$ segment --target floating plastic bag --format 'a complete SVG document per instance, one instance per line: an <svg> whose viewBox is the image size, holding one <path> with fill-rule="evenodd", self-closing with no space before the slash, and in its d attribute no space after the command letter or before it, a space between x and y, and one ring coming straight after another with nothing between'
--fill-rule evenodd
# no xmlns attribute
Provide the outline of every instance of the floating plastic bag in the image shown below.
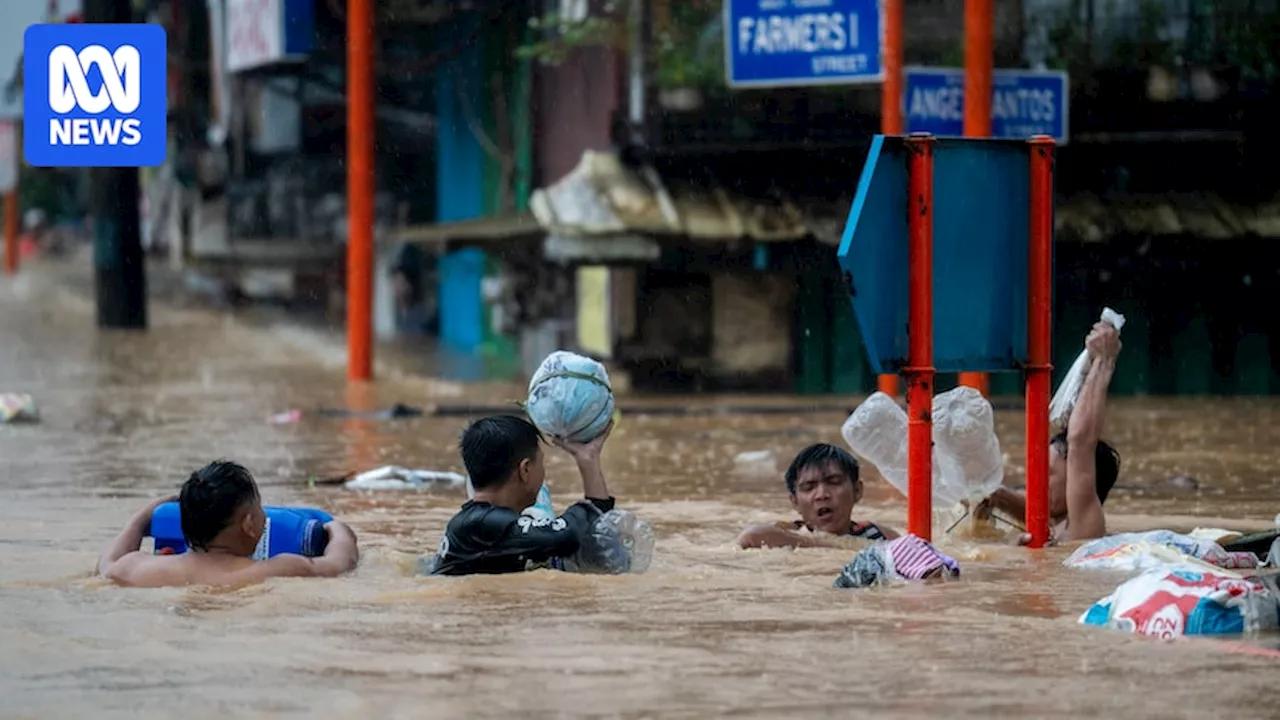
<svg viewBox="0 0 1280 720"><path fill-rule="evenodd" d="M954 506L962 500L978 502L999 488L1003 481L1003 457L994 428L993 413L989 402L975 389L961 386L935 397L933 403L933 499L935 507L940 509ZM842 436L853 451L874 465L885 479L902 493L907 495L907 414L890 396L878 392L873 394L852 413L842 427Z"/></svg>
<svg viewBox="0 0 1280 720"><path fill-rule="evenodd" d="M468 483L468 478L460 474L452 472L409 469L404 467L389 465L358 474L344 484L346 488L356 490L412 490L441 487L459 487Z"/></svg>
<svg viewBox="0 0 1280 720"><path fill-rule="evenodd" d="M10 393L0 393L0 423L36 422L40 419L34 397L28 394Z"/></svg>
<svg viewBox="0 0 1280 720"><path fill-rule="evenodd" d="M1254 568L1258 566L1258 556L1247 552L1228 552L1216 543L1166 530L1119 534L1098 539L1080 546L1063 562L1066 567L1095 570L1145 571L1198 561L1217 568Z"/></svg>
<svg viewBox="0 0 1280 720"><path fill-rule="evenodd" d="M594 574L610 574L641 573L647 570L651 562L655 540L652 526L628 510L614 509L602 515L594 524L590 532L580 540L580 547L577 553L564 561L564 570L571 572Z"/></svg>
<svg viewBox="0 0 1280 720"><path fill-rule="evenodd" d="M861 588L894 581L934 578L952 579L959 576L960 567L955 559L938 551L931 543L911 534L890 541L880 542L861 551L841 572L832 585L837 588Z"/></svg>
<svg viewBox="0 0 1280 720"><path fill-rule="evenodd" d="M1094 604L1078 619L1081 624L1113 628L1131 633L1166 639L1187 635L1228 635L1280 628L1280 597L1275 584L1276 578L1245 578L1229 571L1206 571L1200 566L1176 566L1148 571L1121 584L1113 593Z"/></svg>
<svg viewBox="0 0 1280 720"><path fill-rule="evenodd" d="M601 434L614 415L615 403L608 375L603 365L597 361L566 351L556 351L544 359L530 381L525 409L531 420L543 433L575 443L589 442Z"/></svg>
<svg viewBox="0 0 1280 720"><path fill-rule="evenodd" d="M1060 427L1065 426L1078 397L1091 365L1092 359L1087 349L1079 354L1059 386L1050 403L1050 423ZM1104 308L1100 321L1110 324L1118 331L1122 329L1125 322L1125 317L1110 308Z"/></svg>

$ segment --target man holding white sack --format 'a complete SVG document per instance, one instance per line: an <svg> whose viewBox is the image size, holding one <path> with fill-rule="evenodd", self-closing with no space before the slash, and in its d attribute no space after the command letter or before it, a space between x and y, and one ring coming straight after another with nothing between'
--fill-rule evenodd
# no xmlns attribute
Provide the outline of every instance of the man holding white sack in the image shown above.
<svg viewBox="0 0 1280 720"><path fill-rule="evenodd" d="M1066 430L1050 439L1049 504L1053 540L1057 542L1096 539L1106 535L1106 522L1103 504L1117 480L1120 461L1117 451L1100 438L1104 421L1107 391L1116 367L1117 358L1122 346L1117 328L1105 321L1093 325L1085 344L1092 361L1068 421ZM1002 487L981 503L974 513L981 518L994 510L1019 518L1025 517L1025 494ZM1029 541L1029 535L1025 533L1019 540L1023 544Z"/></svg>

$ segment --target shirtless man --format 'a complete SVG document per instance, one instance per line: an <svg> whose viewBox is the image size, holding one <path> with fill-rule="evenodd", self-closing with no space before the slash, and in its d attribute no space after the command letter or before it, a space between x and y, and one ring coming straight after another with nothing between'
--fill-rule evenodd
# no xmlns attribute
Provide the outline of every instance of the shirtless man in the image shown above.
<svg viewBox="0 0 1280 720"><path fill-rule="evenodd" d="M897 533L869 522L857 522L852 519L853 509L862 497L863 487L856 459L848 452L834 445L819 443L802 450L793 460L785 475L785 480L792 504L801 518L792 522L749 526L738 538L739 547L747 548L843 547L841 538L853 537L869 540L891 540L898 537Z"/></svg>
<svg viewBox="0 0 1280 720"><path fill-rule="evenodd" d="M251 559L264 531L266 518L255 481L247 469L237 464L219 460L191 474L178 496L155 500L137 512L99 560L97 573L122 586L151 587L198 585L236 586L256 583L272 577L333 577L354 569L358 560L357 540L348 526L335 520L324 525L330 537L323 557L312 558L285 553L259 562ZM175 499L179 502L183 532L190 551L177 555L154 555L140 551L142 539L149 532L152 514L158 505Z"/></svg>
<svg viewBox="0 0 1280 720"><path fill-rule="evenodd" d="M1120 457L1113 447L1100 439L1104 421L1107 389L1114 373L1121 344L1118 331L1108 323L1096 323L1085 341L1093 359L1076 404L1069 417L1067 430L1050 440L1049 507L1052 539L1056 542L1098 539L1106 534L1106 522L1103 504L1118 478ZM993 508L1016 518L1025 518L1025 495L1002 487L981 503L974 513L979 517L987 516ZM1031 537L1024 533L1019 542L1025 544Z"/></svg>

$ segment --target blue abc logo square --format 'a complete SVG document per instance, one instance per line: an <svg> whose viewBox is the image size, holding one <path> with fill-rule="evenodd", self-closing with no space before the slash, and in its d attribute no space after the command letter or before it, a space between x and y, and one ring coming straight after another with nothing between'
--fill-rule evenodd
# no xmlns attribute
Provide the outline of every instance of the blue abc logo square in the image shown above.
<svg viewBox="0 0 1280 720"><path fill-rule="evenodd" d="M163 164L167 153L166 34L163 27L153 24L37 24L25 31L23 69L24 95L24 156L29 165L40 167L148 167Z"/></svg>

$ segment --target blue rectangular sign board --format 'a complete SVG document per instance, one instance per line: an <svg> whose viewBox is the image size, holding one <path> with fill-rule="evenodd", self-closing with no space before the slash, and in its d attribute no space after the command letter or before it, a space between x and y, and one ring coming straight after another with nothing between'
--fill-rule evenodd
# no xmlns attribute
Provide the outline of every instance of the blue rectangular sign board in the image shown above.
<svg viewBox="0 0 1280 720"><path fill-rule="evenodd" d="M1030 148L1024 140L941 138L935 142L933 157L933 364L938 372L972 371L1019 371L1027 359ZM907 363L909 346L909 150L905 136L874 136L837 254L872 369L877 373L899 372Z"/></svg>
<svg viewBox="0 0 1280 720"><path fill-rule="evenodd" d="M881 54L882 12L879 0L724 0L726 78L730 87L774 87L874 83L882 80Z"/></svg>
<svg viewBox="0 0 1280 720"><path fill-rule="evenodd" d="M992 138L1024 140L1038 134L1051 135L1061 146L1068 143L1069 110L1068 77L1064 71L994 70L992 81ZM925 132L938 136L963 136L964 99L964 70L959 68L933 68L911 67L905 69L905 114L908 133Z"/></svg>

